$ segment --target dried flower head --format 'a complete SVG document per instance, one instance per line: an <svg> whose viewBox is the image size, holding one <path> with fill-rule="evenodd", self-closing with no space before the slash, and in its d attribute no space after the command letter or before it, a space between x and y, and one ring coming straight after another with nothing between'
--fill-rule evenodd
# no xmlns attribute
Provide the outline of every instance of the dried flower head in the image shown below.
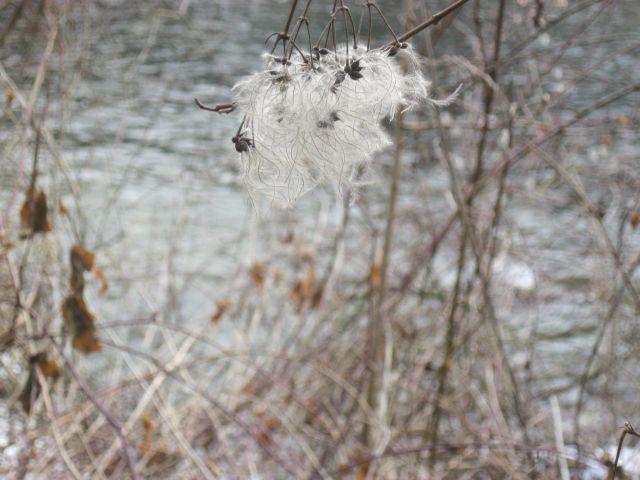
<svg viewBox="0 0 640 480"><path fill-rule="evenodd" d="M242 158L242 171L249 191L265 194L280 206L290 206L301 196L322 182L338 187L357 185L361 170L369 164L373 155L389 144L389 139L381 123L384 118L391 117L401 109L407 109L428 98L430 84L420 71L418 57L410 45L404 44L402 49L351 50L351 59L345 46L333 51L318 49L313 54L313 63L303 54L295 52L282 68L274 68L282 59L267 54L267 67L234 85L236 104L245 114L239 133L234 139Z"/></svg>
<svg viewBox="0 0 640 480"><path fill-rule="evenodd" d="M350 10L342 0L336 1L328 23L316 44L312 45L307 14L311 0L307 1L304 11L289 34L289 29L297 4L294 0L284 31L270 35L276 39L270 54L265 55L265 68L237 83L233 88L235 95L233 102L207 107L195 99L201 109L227 114L236 108L244 112L243 119L232 141L241 157L241 170L251 195L264 194L276 205L287 207L319 184L330 184L339 192L345 188L350 191L363 181L374 154L388 145L390 141L382 125L382 120L422 102L442 105L451 100L439 101L429 98L429 81L422 75L419 57L410 45L402 41L434 22L436 16L401 37L397 37L374 0L365 3L369 26L366 47L358 46L358 35ZM395 40L380 48L370 49L372 16L378 14ZM337 41L337 18L341 14L344 25L345 42L339 45ZM303 27L306 27L309 44L306 52L296 43ZM282 44L282 57L273 54Z"/></svg>

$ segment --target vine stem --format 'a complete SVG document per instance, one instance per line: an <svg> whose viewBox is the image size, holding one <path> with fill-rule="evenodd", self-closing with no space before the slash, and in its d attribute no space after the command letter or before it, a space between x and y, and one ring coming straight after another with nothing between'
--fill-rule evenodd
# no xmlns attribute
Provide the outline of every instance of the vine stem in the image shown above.
<svg viewBox="0 0 640 480"><path fill-rule="evenodd" d="M292 3L288 18L285 25L283 32L279 33L271 51L271 54L273 54L280 40L282 40L284 48L284 55L286 55L287 43L289 38L288 34L298 2L298 0L292 0Z"/></svg>
<svg viewBox="0 0 640 480"><path fill-rule="evenodd" d="M292 5L284 30L284 35L287 35L294 15L297 6L298 0L294 0L292 1Z"/></svg>

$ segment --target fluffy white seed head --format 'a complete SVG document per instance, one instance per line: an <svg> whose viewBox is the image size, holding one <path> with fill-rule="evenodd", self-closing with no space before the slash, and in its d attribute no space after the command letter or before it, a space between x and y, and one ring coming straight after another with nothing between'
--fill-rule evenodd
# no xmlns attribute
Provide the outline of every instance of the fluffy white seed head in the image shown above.
<svg viewBox="0 0 640 480"><path fill-rule="evenodd" d="M293 55L285 67L274 57L267 55L267 67L234 85L236 104L246 115L240 134L248 148L241 152L242 174L251 194L264 194L279 206L290 206L302 195L322 183L328 183L339 189L356 187L374 154L387 146L390 142L381 121L428 99L430 84L421 73L418 57L410 46L391 56L388 50L349 51L343 46L335 52L321 51L314 56L313 66L299 52Z"/></svg>

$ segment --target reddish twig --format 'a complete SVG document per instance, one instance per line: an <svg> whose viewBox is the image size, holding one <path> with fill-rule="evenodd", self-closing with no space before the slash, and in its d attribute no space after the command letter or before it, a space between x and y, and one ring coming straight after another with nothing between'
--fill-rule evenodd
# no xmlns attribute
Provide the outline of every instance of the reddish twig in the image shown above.
<svg viewBox="0 0 640 480"><path fill-rule="evenodd" d="M235 110L237 104L234 102L217 104L211 107L209 107L203 104L195 97L195 102L198 107L203 110L219 113L223 113L228 114Z"/></svg>

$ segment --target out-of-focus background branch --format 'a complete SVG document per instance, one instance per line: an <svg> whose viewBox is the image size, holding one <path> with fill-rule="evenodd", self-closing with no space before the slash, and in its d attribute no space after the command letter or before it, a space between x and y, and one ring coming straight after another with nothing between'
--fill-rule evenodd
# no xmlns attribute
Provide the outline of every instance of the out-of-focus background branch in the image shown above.
<svg viewBox="0 0 640 480"><path fill-rule="evenodd" d="M353 193L318 187L289 210L255 215L237 173L238 155L232 143L242 112L219 115L195 108L194 96L208 106L233 101L231 86L263 65L264 39L287 23L291 3L275 0L109 1L5 0L0 13L0 477L143 478L614 478L640 478L640 455L624 422L637 422L640 264L639 10L634 0L520 0L516 3L474 0L409 40L425 59L421 67L433 83L433 97L442 99L463 85L450 107L411 109L388 124L396 144L375 158L372 181ZM444 0L375 1L397 34L410 30L452 3ZM312 37L317 39L335 2L313 0L307 13ZM366 2L344 0L360 26L366 46ZM382 20L374 15L372 46L382 46L393 40ZM338 11L337 38L345 38Z"/></svg>

